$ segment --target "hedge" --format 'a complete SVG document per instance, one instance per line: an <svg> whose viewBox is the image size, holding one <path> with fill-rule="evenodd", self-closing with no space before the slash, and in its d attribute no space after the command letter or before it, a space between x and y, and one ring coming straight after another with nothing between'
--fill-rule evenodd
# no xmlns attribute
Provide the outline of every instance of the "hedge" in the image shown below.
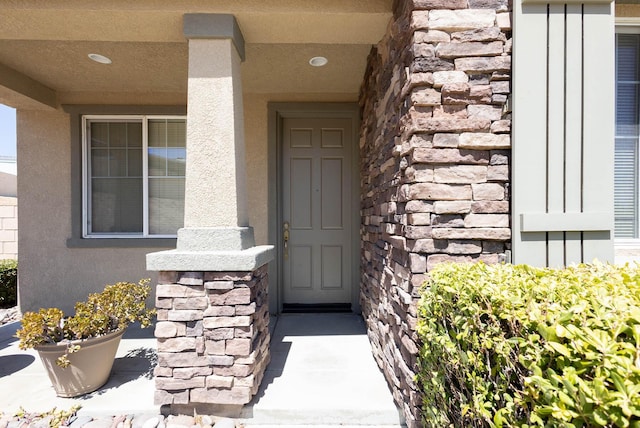
<svg viewBox="0 0 640 428"><path fill-rule="evenodd" d="M420 351L418 380L423 392L423 423L432 427L640 427L640 270L638 266L624 267L601 264L581 265L560 269L535 268L524 265L488 265L479 264L443 264L432 270L423 290L419 310L418 332L423 345Z"/></svg>
<svg viewBox="0 0 640 428"><path fill-rule="evenodd" d="M17 260L9 259L0 260L0 308L6 308L15 306L17 303Z"/></svg>

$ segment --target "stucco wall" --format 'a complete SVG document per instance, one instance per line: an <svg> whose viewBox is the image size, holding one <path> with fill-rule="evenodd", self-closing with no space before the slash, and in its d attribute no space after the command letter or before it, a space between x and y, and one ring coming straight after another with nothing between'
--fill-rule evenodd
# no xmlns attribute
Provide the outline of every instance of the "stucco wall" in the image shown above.
<svg viewBox="0 0 640 428"><path fill-rule="evenodd" d="M19 111L17 113L17 134L18 168L20 179L18 184L20 217L19 222L20 271L19 276L19 302L22 311L35 310L41 307L57 306L66 311L72 311L74 302L85 299L88 293L98 291L106 284L124 280L135 281L141 278L155 278L155 273L145 271L145 254L155 250L146 248L120 249L107 248L101 249L67 248L66 241L71 235L71 156L69 116L63 112Z"/></svg>

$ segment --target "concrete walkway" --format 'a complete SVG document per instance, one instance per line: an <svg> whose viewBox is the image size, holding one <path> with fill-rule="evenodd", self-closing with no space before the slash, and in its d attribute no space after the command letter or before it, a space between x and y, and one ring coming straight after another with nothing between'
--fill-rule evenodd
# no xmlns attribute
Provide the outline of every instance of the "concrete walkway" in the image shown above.
<svg viewBox="0 0 640 428"><path fill-rule="evenodd" d="M0 327L0 412L13 413L21 407L30 412L39 412L49 410L55 407L59 409L68 409L75 405L82 405L80 413L96 416L122 414L159 413L159 407L153 404L154 389L153 370L156 360L156 343L152 328L142 329L133 326L128 329L120 343L110 378L106 385L95 392L74 398L63 398L57 397L35 350L22 351L18 347L18 342L14 335L16 330L20 327L20 323L13 323Z"/></svg>
<svg viewBox="0 0 640 428"><path fill-rule="evenodd" d="M401 420L387 385L373 358L364 323L361 317L353 314L282 314L277 320L271 342L271 363L268 368L260 390L251 406L246 407L245 416L261 424L274 424L284 421L299 424L399 425Z"/></svg>
<svg viewBox="0 0 640 428"><path fill-rule="evenodd" d="M401 417L391 398L391 394L371 354L364 324L360 316L352 314L286 314L272 318L271 361L259 392L251 403L243 408L239 416L245 426L318 425L401 426ZM109 382L96 392L72 399L56 397L35 350L19 351L14 335L19 322L0 327L0 412L13 413L22 407L31 412L49 410L54 407L67 409L76 404L83 406L79 413L93 416L131 414L159 414L161 409L153 404L154 387L153 373L156 357L152 329L129 328L120 345ZM199 408L200 414L207 414L205 409Z"/></svg>

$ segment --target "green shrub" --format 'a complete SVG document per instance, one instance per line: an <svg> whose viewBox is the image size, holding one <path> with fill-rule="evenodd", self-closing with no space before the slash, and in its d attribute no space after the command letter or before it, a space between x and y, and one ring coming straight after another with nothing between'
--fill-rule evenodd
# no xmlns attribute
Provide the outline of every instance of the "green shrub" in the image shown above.
<svg viewBox="0 0 640 428"><path fill-rule="evenodd" d="M17 303L17 260L9 259L0 260L0 308L6 308L15 306Z"/></svg>
<svg viewBox="0 0 640 428"><path fill-rule="evenodd" d="M563 269L540 269L522 265L486 265L480 264L441 264L431 272L420 303L418 331L423 344L420 353L418 379L424 394L423 416L426 427L640 427L640 268L597 264L576 266Z"/></svg>

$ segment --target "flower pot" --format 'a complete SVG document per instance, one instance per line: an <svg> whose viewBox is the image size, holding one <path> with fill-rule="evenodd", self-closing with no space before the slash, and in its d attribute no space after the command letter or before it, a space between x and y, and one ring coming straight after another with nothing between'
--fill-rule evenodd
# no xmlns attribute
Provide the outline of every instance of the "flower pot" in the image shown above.
<svg viewBox="0 0 640 428"><path fill-rule="evenodd" d="M56 392L58 397L73 397L93 392L105 384L108 380L115 357L121 338L125 330L124 329L98 337L75 341L71 343L80 345L80 349L76 352L69 354L70 365L64 369L56 364L57 358L63 355L67 348L67 344L48 344L35 347L38 353Z"/></svg>

